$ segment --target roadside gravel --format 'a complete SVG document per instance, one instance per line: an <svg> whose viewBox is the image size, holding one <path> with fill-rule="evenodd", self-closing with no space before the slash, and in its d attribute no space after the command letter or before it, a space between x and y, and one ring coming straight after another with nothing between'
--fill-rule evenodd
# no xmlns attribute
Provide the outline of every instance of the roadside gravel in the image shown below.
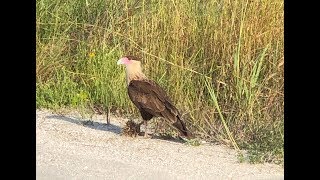
<svg viewBox="0 0 320 180"><path fill-rule="evenodd" d="M210 145L190 146L180 143L167 140L155 139L147 139L140 137L133 138L120 135L121 129L124 125L127 119L119 118L111 116L110 121L112 125L107 125L104 116L97 115L93 117L92 122L84 126L81 122L85 121L73 112L67 115L57 115L48 110L37 110L36 115L36 179L149 179L226 179L268 179L273 180L284 179L284 172L283 167L273 164L257 164L239 163L235 151L227 147L220 145Z"/></svg>

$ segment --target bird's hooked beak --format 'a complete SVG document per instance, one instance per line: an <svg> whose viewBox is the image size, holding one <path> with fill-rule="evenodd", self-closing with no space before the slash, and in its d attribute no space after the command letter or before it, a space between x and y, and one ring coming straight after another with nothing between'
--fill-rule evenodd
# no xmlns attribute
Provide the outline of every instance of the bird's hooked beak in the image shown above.
<svg viewBox="0 0 320 180"><path fill-rule="evenodd" d="M122 61L122 59L120 59L117 61L117 65L124 64Z"/></svg>
<svg viewBox="0 0 320 180"><path fill-rule="evenodd" d="M117 61L117 65L124 64L125 64L125 65L130 63L130 60L126 57L124 57L122 58Z"/></svg>

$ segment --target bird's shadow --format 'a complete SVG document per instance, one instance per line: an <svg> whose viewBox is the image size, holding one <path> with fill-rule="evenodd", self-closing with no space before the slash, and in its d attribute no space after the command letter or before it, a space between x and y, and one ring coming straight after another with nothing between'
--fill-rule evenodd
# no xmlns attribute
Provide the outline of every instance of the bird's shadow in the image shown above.
<svg viewBox="0 0 320 180"><path fill-rule="evenodd" d="M152 139L156 139L160 140L169 141L177 143L182 143L182 144L186 142L185 140L178 138L177 138L170 136L165 136L157 134L153 134L151 138Z"/></svg>
<svg viewBox="0 0 320 180"><path fill-rule="evenodd" d="M56 119L65 121L79 125L93 129L98 130L111 132L116 134L121 135L122 131L122 129L121 127L110 123L110 124L98 122L90 120L86 120L74 117L69 117L62 115L50 115L46 117L49 119ZM169 141L177 143L185 143L185 141L181 139L170 136L158 134L156 133L154 134L149 134L151 139L156 139L160 140ZM138 135L142 137L144 132Z"/></svg>
<svg viewBox="0 0 320 180"><path fill-rule="evenodd" d="M78 118L73 117L69 117L62 115L50 115L46 117L49 119L55 119L62 120L86 127L97 130L106 131L111 132L117 134L121 134L121 127L113 124L109 124L105 123L97 122L90 120L81 120Z"/></svg>

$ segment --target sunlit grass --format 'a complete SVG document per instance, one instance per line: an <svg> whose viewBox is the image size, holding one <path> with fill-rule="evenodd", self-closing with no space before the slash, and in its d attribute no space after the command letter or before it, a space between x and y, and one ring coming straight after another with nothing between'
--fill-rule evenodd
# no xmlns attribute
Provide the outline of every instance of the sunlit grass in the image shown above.
<svg viewBox="0 0 320 180"><path fill-rule="evenodd" d="M119 111L125 115L132 114L139 115L127 96L124 69L115 64L121 56L131 54L143 58L144 72L166 89L187 122L188 126L196 133L198 137L227 144L233 147L248 149L251 154L248 158L255 162L283 162L283 104L283 65L284 61L283 48L283 1L278 0L250 1L242 1L210 0L201 2L176 0L111 1L107 0L75 1L68 0L62 1L37 0L36 21L36 57L37 107L53 108L72 107L91 109L96 106Z"/></svg>

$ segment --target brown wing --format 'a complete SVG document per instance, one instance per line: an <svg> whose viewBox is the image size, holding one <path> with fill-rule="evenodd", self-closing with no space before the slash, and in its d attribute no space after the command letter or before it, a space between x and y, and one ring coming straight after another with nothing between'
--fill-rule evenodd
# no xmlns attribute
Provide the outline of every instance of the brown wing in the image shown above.
<svg viewBox="0 0 320 180"><path fill-rule="evenodd" d="M150 80L143 80L145 81L137 80L132 80L128 87L128 92L129 96L132 101L138 108L143 118L147 120L152 118L152 116L164 117L172 123L181 133L183 135L189 138L192 137L192 133L187 129L185 123L180 119L178 110L172 104L165 92L159 85L154 82Z"/></svg>
<svg viewBox="0 0 320 180"><path fill-rule="evenodd" d="M154 82L150 80L132 80L129 85L128 88L128 93L130 98L140 111L142 110L147 112L155 116L168 118L170 120L175 120L175 117L179 114L178 111L172 104L165 92L159 85Z"/></svg>

